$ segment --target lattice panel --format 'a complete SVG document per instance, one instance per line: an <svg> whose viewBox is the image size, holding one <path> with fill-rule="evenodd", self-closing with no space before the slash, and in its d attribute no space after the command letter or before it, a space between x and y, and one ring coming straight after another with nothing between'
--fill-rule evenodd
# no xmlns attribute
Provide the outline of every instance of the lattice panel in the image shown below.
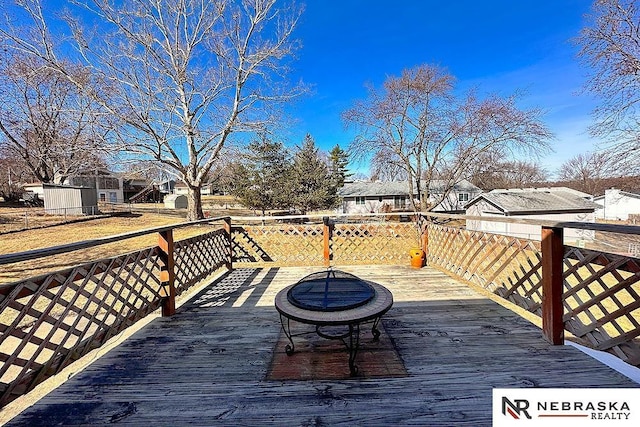
<svg viewBox="0 0 640 427"><path fill-rule="evenodd" d="M565 307L565 328L577 336L584 338L596 349L609 351L631 364L640 366L640 280L640 259L572 247L565 247L564 281L565 285L564 301Z"/></svg>
<svg viewBox="0 0 640 427"><path fill-rule="evenodd" d="M60 372L63 368L106 341L160 306L160 301L158 273L160 268L157 248L150 248L133 253L81 265L76 267L0 287L0 357L3 363L0 369L0 406L29 391L45 379Z"/></svg>
<svg viewBox="0 0 640 427"><path fill-rule="evenodd" d="M434 225L428 225L429 244L428 249L428 258L430 265L437 265L464 279L476 284L534 313L541 315L542 287L541 252L538 242L500 235Z"/></svg>
<svg viewBox="0 0 640 427"><path fill-rule="evenodd" d="M576 336L585 339L595 349L611 352L629 364L640 365L640 261L635 258L565 246L564 267L564 284L565 328ZM534 313L541 317L542 285L541 251L538 242L497 235L433 225L429 225L429 264L441 267L464 279L477 284Z"/></svg>
<svg viewBox="0 0 640 427"><path fill-rule="evenodd" d="M215 271L225 264L225 250L228 246L225 232L222 228L211 232L180 241L175 244L174 258L175 262L175 283L177 296L187 289Z"/></svg>
<svg viewBox="0 0 640 427"><path fill-rule="evenodd" d="M276 263L280 266L290 266L323 265L323 225L313 224L307 225L279 224L275 225L233 227L232 233L233 245L233 257L234 263Z"/></svg>
<svg viewBox="0 0 640 427"><path fill-rule="evenodd" d="M331 242L332 262L336 264L397 264L408 265L410 260L409 250L420 246L420 236L415 224L411 223L366 223L364 224L338 224L334 226Z"/></svg>

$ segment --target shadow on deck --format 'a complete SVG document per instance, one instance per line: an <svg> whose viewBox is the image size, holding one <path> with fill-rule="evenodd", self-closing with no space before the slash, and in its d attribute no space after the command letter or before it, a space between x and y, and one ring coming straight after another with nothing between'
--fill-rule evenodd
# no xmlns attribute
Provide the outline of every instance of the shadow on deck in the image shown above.
<svg viewBox="0 0 640 427"><path fill-rule="evenodd" d="M542 339L541 331L531 323L442 273L428 268L417 270L397 266L385 267L344 267L343 270L380 283L393 291L395 304L383 319L384 329L404 364L408 376L336 380L274 381L267 378L280 335L280 321L272 302L277 291L316 269L302 268L238 269L211 284L186 304L172 318L158 318L106 355L11 421L9 425L94 425L105 424L138 425L334 425L342 423L350 425L491 425L491 388L555 387L639 387L635 383L570 346L552 346Z"/></svg>

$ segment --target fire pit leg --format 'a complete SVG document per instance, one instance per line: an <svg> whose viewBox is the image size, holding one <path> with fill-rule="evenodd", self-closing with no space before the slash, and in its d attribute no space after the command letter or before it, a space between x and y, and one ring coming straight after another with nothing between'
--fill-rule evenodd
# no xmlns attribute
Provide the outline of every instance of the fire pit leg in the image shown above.
<svg viewBox="0 0 640 427"><path fill-rule="evenodd" d="M290 343L286 345L285 349L286 355L290 356L294 353L295 349L295 347L290 330L290 318L286 317L281 314L280 315L280 319L283 331ZM284 319L286 318L286 327Z"/></svg>
<svg viewBox="0 0 640 427"><path fill-rule="evenodd" d="M358 369L355 364L355 360L359 347L360 325L359 323L354 324L349 324L349 360L350 376L355 377L358 373Z"/></svg>
<svg viewBox="0 0 640 427"><path fill-rule="evenodd" d="M380 332L378 328L379 322L380 324L381 317L378 317L374 320L372 328L373 341L377 342L379 340Z"/></svg>

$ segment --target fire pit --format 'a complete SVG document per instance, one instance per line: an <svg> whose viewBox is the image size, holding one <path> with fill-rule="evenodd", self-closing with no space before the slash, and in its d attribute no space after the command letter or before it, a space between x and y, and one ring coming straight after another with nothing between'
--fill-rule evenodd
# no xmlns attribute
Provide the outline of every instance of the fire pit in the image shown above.
<svg viewBox="0 0 640 427"><path fill-rule="evenodd" d="M350 375L355 376L358 372L355 361L359 346L360 324L372 322L372 333L376 341L380 334L378 327L381 318L393 305L393 296L384 286L361 279L354 275L337 270L329 270L308 275L294 284L285 288L277 294L275 301L276 308L280 314L282 328L289 341L285 349L288 356L295 352L293 337L301 334L291 334L291 320L306 324L315 325L315 333L324 338L342 340L349 352ZM344 327L340 332L328 331L329 327Z"/></svg>

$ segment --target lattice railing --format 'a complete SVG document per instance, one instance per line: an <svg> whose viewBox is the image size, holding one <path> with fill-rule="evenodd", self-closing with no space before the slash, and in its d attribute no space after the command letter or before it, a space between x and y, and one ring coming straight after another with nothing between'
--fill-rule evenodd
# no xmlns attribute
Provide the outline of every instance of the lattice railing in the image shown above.
<svg viewBox="0 0 640 427"><path fill-rule="evenodd" d="M90 263L1 287L0 305L0 357L3 363L0 369L0 405L6 404L17 396L25 393L50 376L60 372L63 368L103 343L160 306L161 300L157 248L151 248L120 256Z"/></svg>
<svg viewBox="0 0 640 427"><path fill-rule="evenodd" d="M244 264L249 263L255 264L272 263L282 266L318 266L356 264L408 264L410 249L419 245L419 234L414 223L373 222L361 223L339 223L327 222L327 224L303 224L249 225L233 227L233 243L234 263Z"/></svg>
<svg viewBox="0 0 640 427"><path fill-rule="evenodd" d="M609 351L631 364L640 366L640 261L635 258L565 246L564 265L564 291L563 295L565 328L576 336L584 339L595 349ZM542 297L542 254L539 242L492 234L435 225L428 225L427 230L429 239L428 254L429 264L447 270L458 277L478 285L541 317Z"/></svg>
<svg viewBox="0 0 640 427"><path fill-rule="evenodd" d="M334 226L331 238L331 251L333 264L408 264L409 256L409 251L420 244L419 235L415 223L371 222L356 224L347 223L343 224L339 223Z"/></svg>
<svg viewBox="0 0 640 427"><path fill-rule="evenodd" d="M247 263L276 263L280 266L291 266L314 265L322 266L324 262L323 253L323 224L277 224L275 225L247 225L240 227L234 226L232 230L233 248L233 255L234 263L242 264Z"/></svg>
<svg viewBox="0 0 640 427"><path fill-rule="evenodd" d="M181 294L187 289L217 270L225 264L225 256L224 249L227 245L226 243L227 237L223 229L219 229L214 231L176 242L174 255L176 264L175 271L176 276L175 283L177 295Z"/></svg>
<svg viewBox="0 0 640 427"><path fill-rule="evenodd" d="M565 268L564 272L565 288L564 296L565 312L565 328L575 335L586 339L594 349L609 351L631 364L640 365L640 290L640 259L572 247L565 247Z"/></svg>
<svg viewBox="0 0 640 427"><path fill-rule="evenodd" d="M476 284L540 316L540 304L542 299L541 284L541 260L540 243L512 237L436 225L429 225L428 230L429 242L428 259L430 265L437 265L464 279Z"/></svg>
<svg viewBox="0 0 640 427"><path fill-rule="evenodd" d="M170 229L162 229L159 234L164 245L89 263L0 287L0 359L2 363L0 370L0 407L31 390L47 378L58 373L64 368L158 308L162 306L164 312L167 301L202 280L225 264L226 250L229 246L225 229L219 229L177 242L173 246ZM172 259L175 265L172 273L167 275L168 259ZM174 277L175 292L169 291L168 277ZM153 231L141 231L125 237L133 237ZM88 247L87 243L79 242L77 246ZM51 250L44 250L44 255L50 254ZM122 239L115 237L106 241Z"/></svg>

